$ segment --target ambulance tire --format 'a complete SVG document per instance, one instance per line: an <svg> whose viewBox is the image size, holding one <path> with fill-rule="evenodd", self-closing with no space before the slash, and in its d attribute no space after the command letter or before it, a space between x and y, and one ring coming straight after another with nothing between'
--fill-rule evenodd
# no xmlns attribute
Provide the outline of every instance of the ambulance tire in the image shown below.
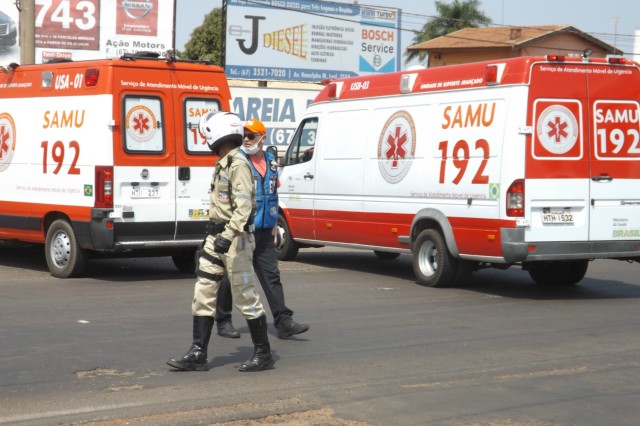
<svg viewBox="0 0 640 426"><path fill-rule="evenodd" d="M532 279L539 285L554 286L568 286L576 284L583 279L586 274L588 267L588 260L577 260L579 261L540 262L528 266L528 271Z"/></svg>
<svg viewBox="0 0 640 426"><path fill-rule="evenodd" d="M79 246L72 227L69 222L63 219L56 219L50 226L46 234L45 247L45 255L47 264L50 271L53 276L59 278L67 278L79 276L85 270L87 259L87 255L84 249Z"/></svg>
<svg viewBox="0 0 640 426"><path fill-rule="evenodd" d="M449 252L444 239L440 232L434 229L426 229L420 233L415 242L413 249L413 266L414 272L420 284L431 287L444 287L454 285L456 282L465 280L463 276L457 277L460 261L452 256Z"/></svg>
<svg viewBox="0 0 640 426"><path fill-rule="evenodd" d="M196 250L194 249L192 250L187 250L180 253L172 255L172 260L174 264L179 271L183 273L194 273L196 266Z"/></svg>
<svg viewBox="0 0 640 426"><path fill-rule="evenodd" d="M278 217L276 227L277 227L277 231L275 247L277 254L278 260L282 261L293 260L297 255L299 250L299 246L293 239L285 218L281 213Z"/></svg>
<svg viewBox="0 0 640 426"><path fill-rule="evenodd" d="M589 264L589 260L579 260L577 261L573 261L573 267L565 284L566 285L572 285L576 284L582 280L585 276L587 272Z"/></svg>
<svg viewBox="0 0 640 426"><path fill-rule="evenodd" d="M375 251L374 250L374 255L375 253L376 257L382 260L392 260L398 258L400 255L400 253L393 252Z"/></svg>

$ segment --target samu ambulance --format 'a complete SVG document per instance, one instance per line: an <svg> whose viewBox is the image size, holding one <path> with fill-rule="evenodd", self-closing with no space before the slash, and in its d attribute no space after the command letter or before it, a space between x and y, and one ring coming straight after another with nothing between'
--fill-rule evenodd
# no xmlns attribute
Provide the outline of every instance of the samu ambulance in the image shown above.
<svg viewBox="0 0 640 426"><path fill-rule="evenodd" d="M146 255L171 255L178 269L193 271L194 250L202 240L209 207L208 190L215 159L197 129L200 116L211 110L229 110L231 94L222 68L204 63L186 62L144 54L129 54L118 59L44 64L12 67L0 71L0 240L44 243L47 263L52 274L57 277L70 277L81 273L89 256L94 253Z"/></svg>
<svg viewBox="0 0 640 426"><path fill-rule="evenodd" d="M597 59L555 56L518 58L334 80L329 83L308 108L285 155L280 180L279 259L293 259L300 247L329 245L372 250L381 258L393 258L402 253L412 253L414 271L420 283L433 287L464 283L477 268L521 265L537 283L568 285L577 283L585 276L590 259L640 260L640 71L638 65L623 58Z"/></svg>

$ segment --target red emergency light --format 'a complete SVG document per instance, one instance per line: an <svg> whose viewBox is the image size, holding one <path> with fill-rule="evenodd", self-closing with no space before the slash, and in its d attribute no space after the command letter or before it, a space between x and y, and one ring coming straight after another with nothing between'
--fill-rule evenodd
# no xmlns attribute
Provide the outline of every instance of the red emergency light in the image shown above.
<svg viewBox="0 0 640 426"><path fill-rule="evenodd" d="M609 57L608 59L608 63L610 64L614 64L618 65L627 64L627 59L623 57Z"/></svg>
<svg viewBox="0 0 640 426"><path fill-rule="evenodd" d="M485 80L487 84L497 84L498 82L498 66L496 65L488 65L485 70Z"/></svg>
<svg viewBox="0 0 640 426"><path fill-rule="evenodd" d="M565 60L565 56L561 55L547 55L546 57L547 61L554 62L564 62Z"/></svg>
<svg viewBox="0 0 640 426"><path fill-rule="evenodd" d="M327 91L328 89L327 95L329 99L336 99L337 97L337 86L335 82L330 82L327 86Z"/></svg>
<svg viewBox="0 0 640 426"><path fill-rule="evenodd" d="M99 76L99 70L90 68L85 71L85 83L87 87L92 87L97 85Z"/></svg>

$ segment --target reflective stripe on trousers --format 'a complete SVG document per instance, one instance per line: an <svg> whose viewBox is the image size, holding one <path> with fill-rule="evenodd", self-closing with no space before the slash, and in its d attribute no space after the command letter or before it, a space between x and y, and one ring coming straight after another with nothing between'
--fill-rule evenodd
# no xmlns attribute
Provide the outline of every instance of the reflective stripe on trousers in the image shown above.
<svg viewBox="0 0 640 426"><path fill-rule="evenodd" d="M198 259L198 275L195 285L192 306L192 315L197 316L215 316L216 298L219 283L226 269L230 281L232 297L234 304L246 319L255 319L265 314L256 286L256 278L252 263L252 254L255 243L253 234L246 233L233 239L230 249L226 254L220 254L213 251L214 236L208 235L205 242L204 248L205 254Z"/></svg>

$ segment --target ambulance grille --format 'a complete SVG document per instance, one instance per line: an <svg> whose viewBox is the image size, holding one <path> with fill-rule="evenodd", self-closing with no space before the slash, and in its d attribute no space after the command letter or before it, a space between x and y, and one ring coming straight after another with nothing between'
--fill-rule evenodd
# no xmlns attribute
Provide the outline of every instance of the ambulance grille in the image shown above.
<svg viewBox="0 0 640 426"><path fill-rule="evenodd" d="M0 35L7 35L8 33L9 25L7 24L0 24Z"/></svg>

